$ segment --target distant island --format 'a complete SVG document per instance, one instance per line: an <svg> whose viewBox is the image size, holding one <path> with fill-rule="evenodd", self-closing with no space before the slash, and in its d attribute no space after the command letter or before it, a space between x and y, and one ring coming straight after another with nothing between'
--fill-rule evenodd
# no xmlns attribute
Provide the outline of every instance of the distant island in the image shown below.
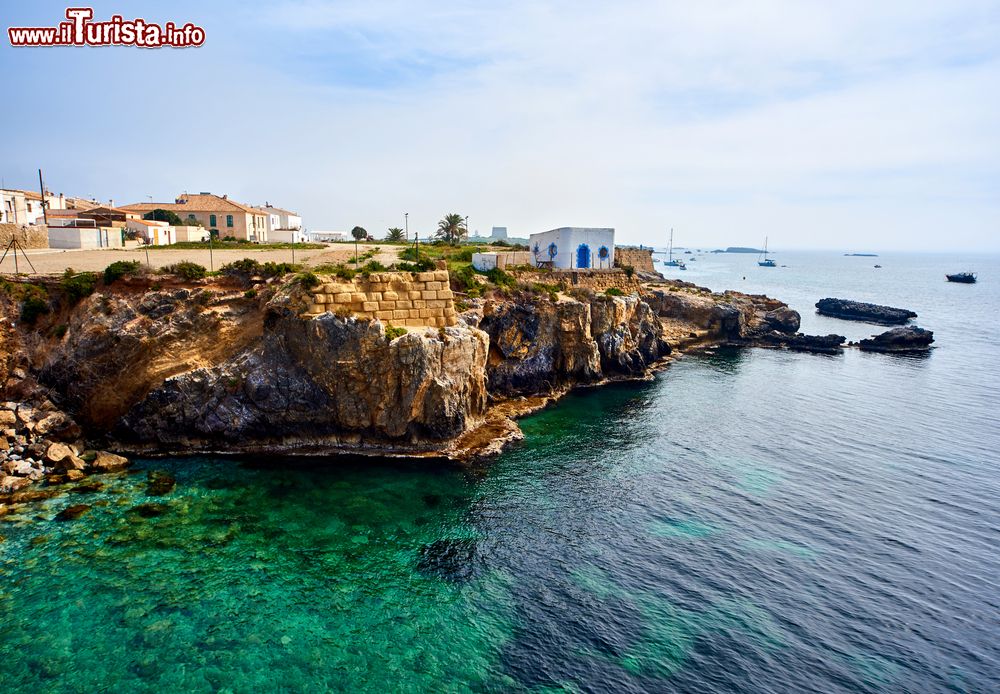
<svg viewBox="0 0 1000 694"><path fill-rule="evenodd" d="M712 253L749 253L758 254L764 252L760 249L748 247L728 247L724 250L713 250Z"/></svg>
<svg viewBox="0 0 1000 694"><path fill-rule="evenodd" d="M844 256L851 257L878 257L878 254L870 253L845 253Z"/></svg>

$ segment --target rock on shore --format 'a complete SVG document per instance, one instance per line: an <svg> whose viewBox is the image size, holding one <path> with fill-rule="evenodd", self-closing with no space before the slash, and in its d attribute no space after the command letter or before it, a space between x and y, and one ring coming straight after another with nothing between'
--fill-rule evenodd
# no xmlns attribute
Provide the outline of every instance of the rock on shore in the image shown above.
<svg viewBox="0 0 1000 694"><path fill-rule="evenodd" d="M916 326L904 326L895 328L868 339L861 340L857 345L862 351L883 352L896 352L900 353L913 352L921 352L929 350L931 345L934 341L933 332Z"/></svg>
<svg viewBox="0 0 1000 694"><path fill-rule="evenodd" d="M815 304L818 314L843 319L889 325L902 324L918 316L915 312L905 309L849 300L832 298L823 298Z"/></svg>

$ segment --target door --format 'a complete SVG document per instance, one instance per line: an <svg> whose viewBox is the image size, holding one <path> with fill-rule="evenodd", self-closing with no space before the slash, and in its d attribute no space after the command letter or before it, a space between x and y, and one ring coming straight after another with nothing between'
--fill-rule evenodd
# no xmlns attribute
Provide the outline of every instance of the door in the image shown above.
<svg viewBox="0 0 1000 694"><path fill-rule="evenodd" d="M591 255L589 246L585 244L581 244L577 250L577 261L576 265L577 269L587 269L591 267Z"/></svg>

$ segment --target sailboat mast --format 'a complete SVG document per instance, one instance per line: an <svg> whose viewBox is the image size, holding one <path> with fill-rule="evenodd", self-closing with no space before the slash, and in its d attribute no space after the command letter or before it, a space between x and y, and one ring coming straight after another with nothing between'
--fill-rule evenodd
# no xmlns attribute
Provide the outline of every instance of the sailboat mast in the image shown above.
<svg viewBox="0 0 1000 694"><path fill-rule="evenodd" d="M672 262L672 244L673 234L673 230L671 227L670 234L668 250L668 260Z"/></svg>

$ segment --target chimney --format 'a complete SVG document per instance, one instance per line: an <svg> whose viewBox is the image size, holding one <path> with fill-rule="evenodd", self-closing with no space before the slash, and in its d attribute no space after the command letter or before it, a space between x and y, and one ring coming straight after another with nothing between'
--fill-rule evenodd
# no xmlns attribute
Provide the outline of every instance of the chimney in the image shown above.
<svg viewBox="0 0 1000 694"><path fill-rule="evenodd" d="M108 203L108 207L111 208L115 207L114 206L114 201L113 199L109 199Z"/></svg>
<svg viewBox="0 0 1000 694"><path fill-rule="evenodd" d="M223 200L227 200L228 198L227 194L224 194L222 197Z"/></svg>

